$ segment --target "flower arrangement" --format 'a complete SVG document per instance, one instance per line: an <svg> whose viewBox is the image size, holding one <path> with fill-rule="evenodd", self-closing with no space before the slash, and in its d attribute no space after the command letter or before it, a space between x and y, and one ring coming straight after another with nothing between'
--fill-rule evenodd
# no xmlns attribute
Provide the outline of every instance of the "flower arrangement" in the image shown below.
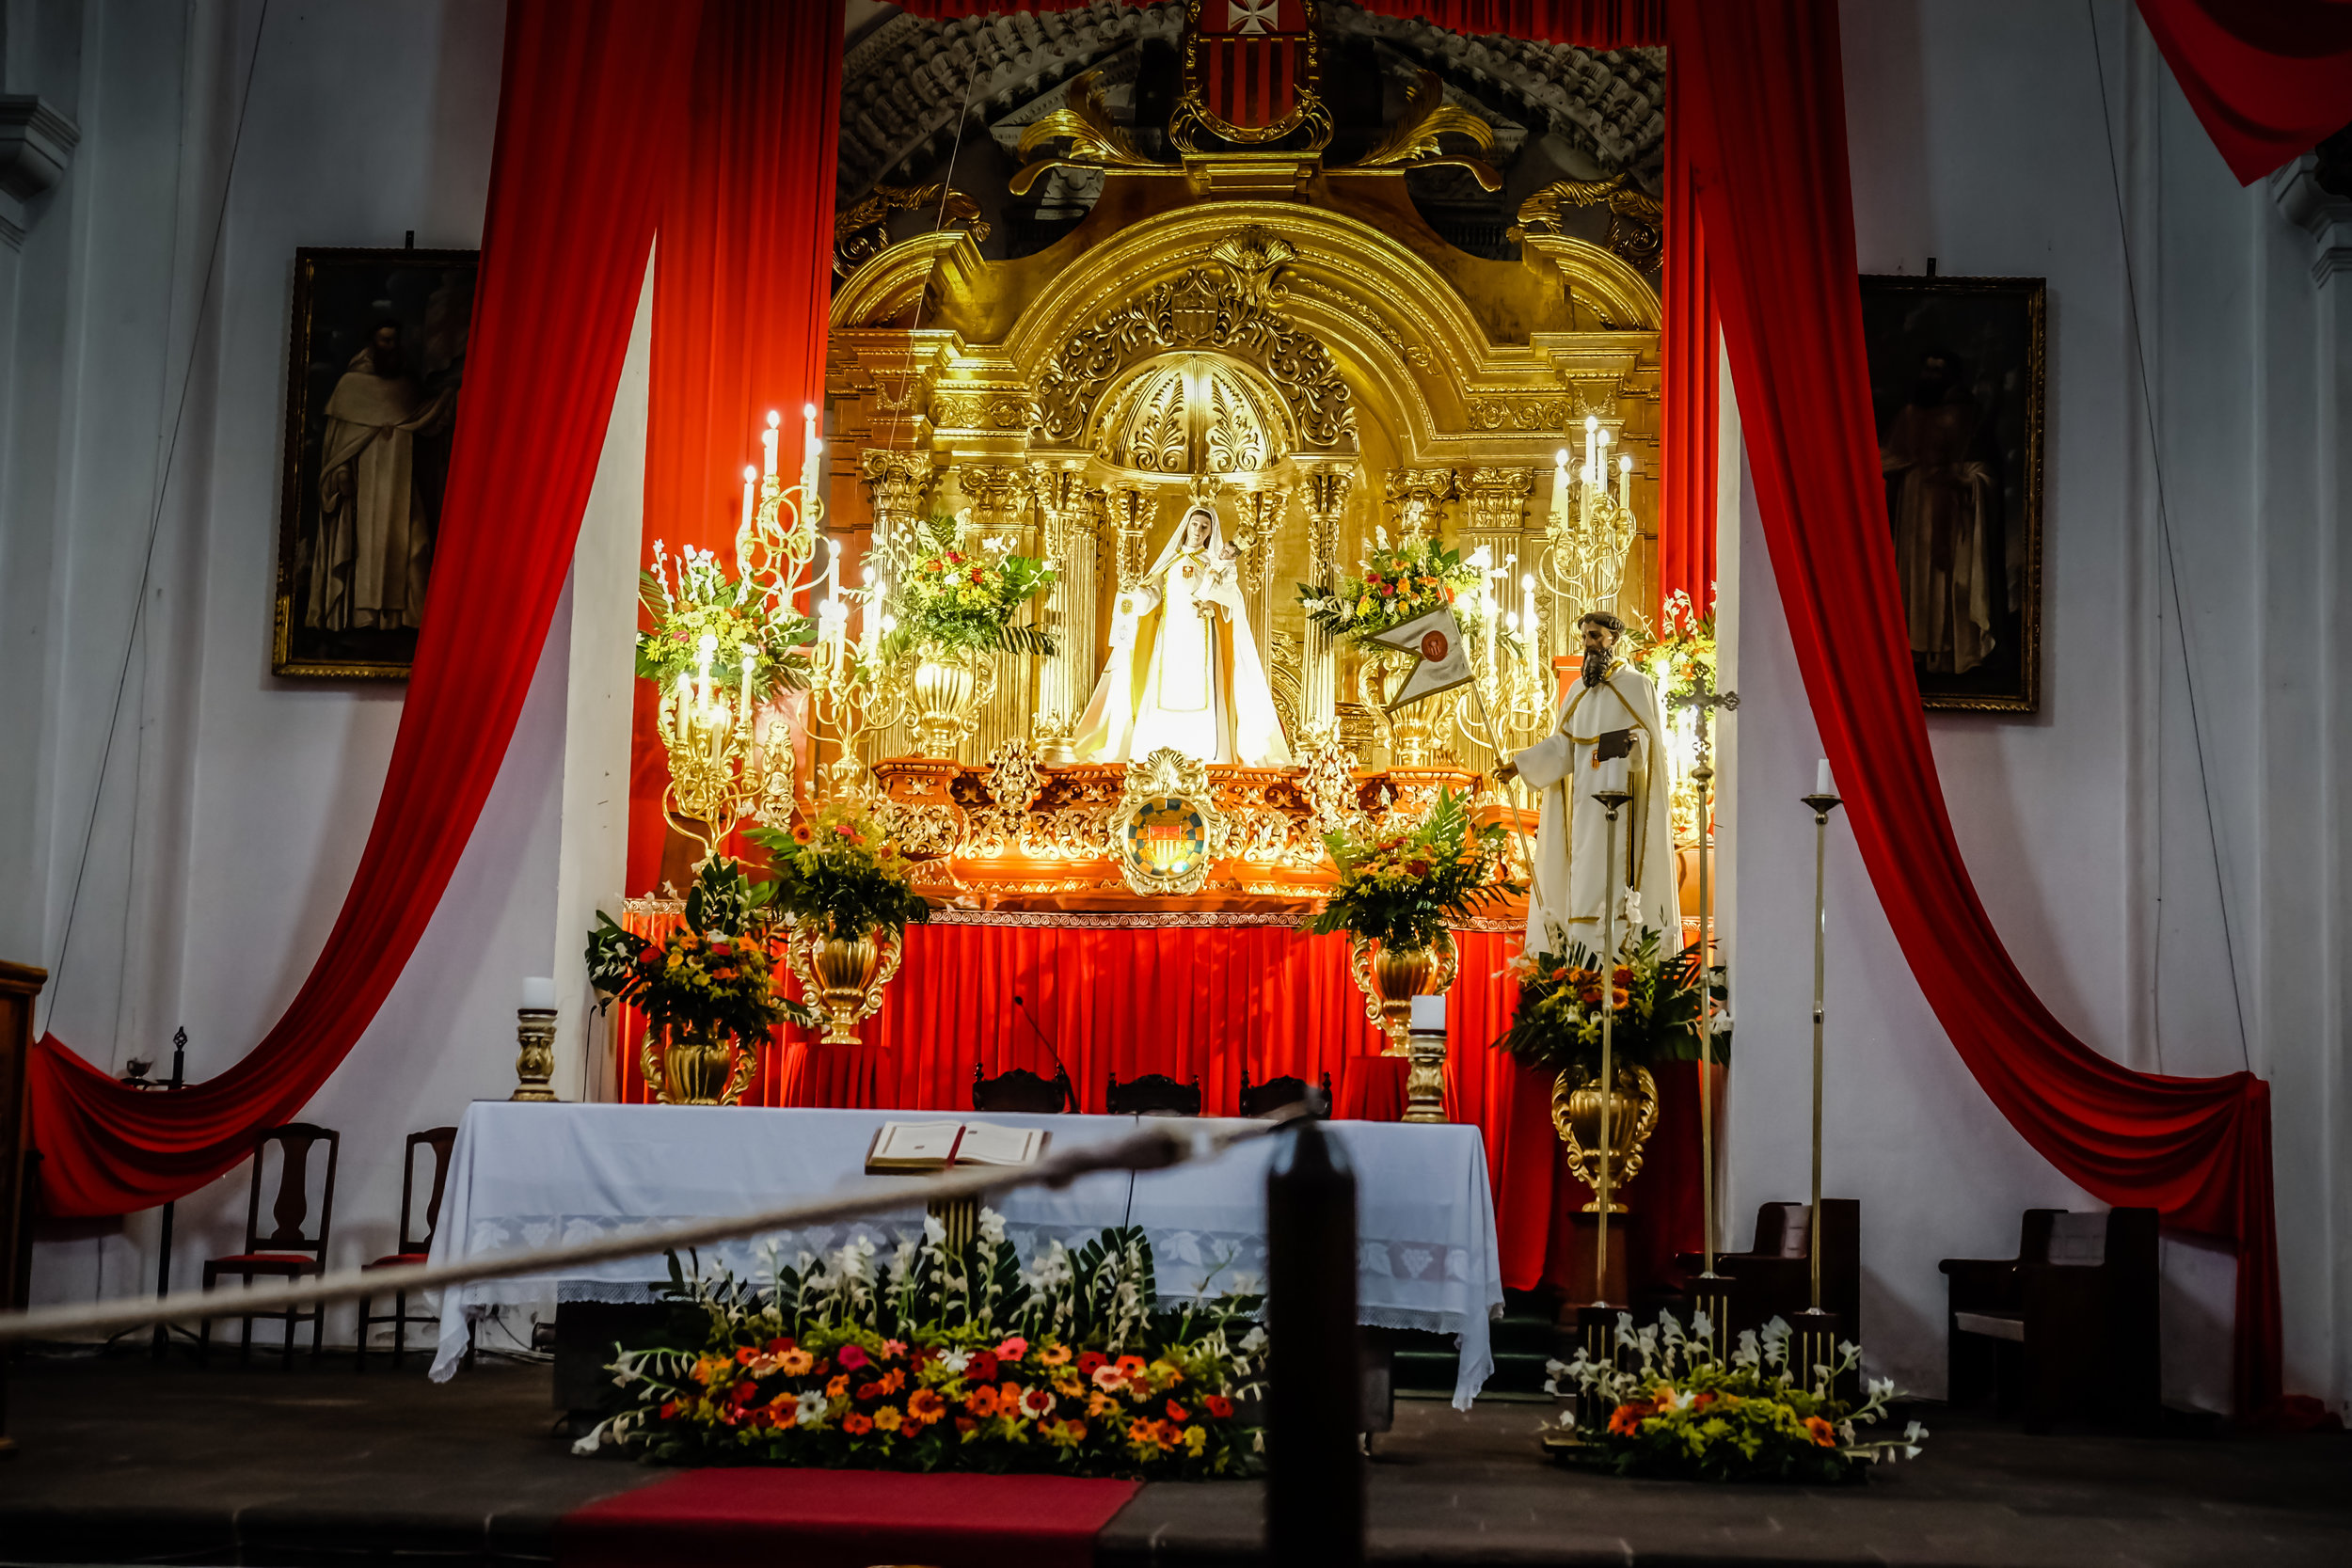
<svg viewBox="0 0 2352 1568"><path fill-rule="evenodd" d="M1657 1324L1636 1331L1629 1314L1619 1314L1617 1339L1636 1367L1594 1363L1581 1347L1571 1363L1549 1362L1547 1392L1559 1392L1563 1383L1610 1412L1604 1429L1577 1433L1574 1412L1564 1413L1560 1425L1580 1440L1569 1451L1617 1473L1715 1481L1836 1481L1862 1478L1870 1465L1917 1456L1927 1429L1912 1420L1899 1439L1865 1439L1857 1429L1882 1418L1894 1393L1892 1379L1870 1380L1860 1404L1849 1404L1833 1394L1836 1382L1859 1365L1860 1350L1851 1342L1841 1344L1836 1364L1813 1367L1805 1382L1788 1363L1789 1326L1775 1317L1761 1331L1743 1331L1727 1363L1716 1356L1706 1314L1695 1314L1688 1337L1671 1313L1662 1313Z"/></svg>
<svg viewBox="0 0 2352 1568"><path fill-rule="evenodd" d="M1448 922L1467 919L1484 905L1524 891L1503 872L1507 832L1500 824L1470 825L1466 797L1443 790L1418 827L1358 837L1337 831L1325 836L1326 847L1339 870L1339 880L1324 904L1305 920L1301 928L1318 934L1343 931L1394 949L1433 945Z"/></svg>
<svg viewBox="0 0 2352 1568"><path fill-rule="evenodd" d="M738 578L724 570L712 551L688 546L673 561L660 540L653 545L655 566L641 573L641 601L653 624L636 641L636 673L668 690L683 676L697 677L712 672L732 690L747 653L753 657L752 682L754 701L763 701L782 689L803 689L809 683L806 655L798 651L816 640L817 623L785 606L778 609L750 578Z"/></svg>
<svg viewBox="0 0 2352 1568"><path fill-rule="evenodd" d="M747 830L744 836L769 852L775 879L765 894L771 908L800 923L822 922L830 935L850 941L883 926L901 931L908 922L928 922L931 907L912 886L912 865L867 810L837 800L788 831L764 826Z"/></svg>
<svg viewBox="0 0 2352 1568"><path fill-rule="evenodd" d="M910 647L928 641L953 648L994 649L1049 655L1056 650L1051 637L1040 627L1013 625L1012 618L1024 603L1051 588L1057 574L1042 561L1011 553L1009 539L985 538L970 550L958 543L959 527L952 517L934 516L920 525L914 549L898 573L894 594L897 626L893 638L897 647Z"/></svg>
<svg viewBox="0 0 2352 1568"><path fill-rule="evenodd" d="M715 855L704 863L686 897L683 922L658 943L628 931L601 911L586 949L589 977L606 1007L616 998L638 1007L656 1029L668 1026L682 1035L755 1039L781 1022L817 1022L813 1009L776 993L772 959L760 928L769 899L766 886L754 884L736 861Z"/></svg>
<svg viewBox="0 0 2352 1568"><path fill-rule="evenodd" d="M1645 927L1626 934L1614 964L1603 966L1597 954L1581 943L1564 942L1555 926L1552 942L1565 951L1519 954L1509 965L1520 987L1511 1024L1499 1044L1530 1066L1552 1072L1580 1068L1587 1079L1598 1076L1603 1015L1612 1014L1611 1048L1615 1066L1628 1068L1674 1059L1699 1059L1700 961L1696 944L1665 958L1660 933ZM1720 1003L1727 989L1720 967L1706 980L1719 1003L1708 1020L1714 1038L1708 1056L1717 1063L1727 1059L1731 1021Z"/></svg>
<svg viewBox="0 0 2352 1568"><path fill-rule="evenodd" d="M1696 611L1687 593L1678 589L1667 596L1661 609L1660 631L1640 639L1629 652L1629 661L1650 676L1661 695L1688 689L1694 674L1704 669L1711 685L1716 673L1715 617L1711 609L1704 614Z"/></svg>
<svg viewBox="0 0 2352 1568"><path fill-rule="evenodd" d="M1482 571L1431 536L1408 536L1391 546L1384 529L1376 530L1375 548L1361 562L1360 576L1326 587L1298 583L1297 597L1309 620L1335 635L1359 640L1390 629L1438 608L1454 604L1460 594L1483 590ZM1464 630L1474 633L1479 617L1470 617Z"/></svg>
<svg viewBox="0 0 2352 1568"><path fill-rule="evenodd" d="M1074 1254L1052 1242L1024 1272L996 1212L983 1209L968 1250L950 1249L941 1221L928 1218L924 1241L901 1243L883 1267L867 1240L787 1268L771 1252L764 1287L685 1274L673 1253L666 1298L677 1307L665 1344L620 1353L612 1366L623 1407L575 1446L585 1453L609 1441L661 1463L760 1463L908 1470L1053 1471L1168 1479L1242 1474L1255 1466L1261 1433L1249 1420L1263 1376L1264 1333L1250 1321L1263 1298L1231 1293L1194 1307L1156 1309L1152 1251L1139 1227L1110 1228Z"/></svg>

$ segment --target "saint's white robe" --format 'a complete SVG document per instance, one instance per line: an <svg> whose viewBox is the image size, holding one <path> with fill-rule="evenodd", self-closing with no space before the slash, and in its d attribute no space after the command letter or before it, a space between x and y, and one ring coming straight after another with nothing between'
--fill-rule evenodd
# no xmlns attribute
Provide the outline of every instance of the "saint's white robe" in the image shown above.
<svg viewBox="0 0 2352 1568"><path fill-rule="evenodd" d="M1538 792L1541 809L1526 936L1529 951L1563 952L1573 942L1597 952L1603 946L1603 918L1611 886L1619 890L1618 940L1624 942L1629 918L1661 933L1663 952L1677 952L1682 944L1666 761L1660 749L1666 733L1654 687L1647 676L1619 661L1597 687L1576 682L1563 705L1553 734L1515 757L1520 779ZM1611 789L1629 790L1633 799L1619 812L1615 833L1617 863L1613 878L1607 868L1607 813L1593 794ZM1631 754L1596 764L1594 752L1602 735L1629 729Z"/></svg>

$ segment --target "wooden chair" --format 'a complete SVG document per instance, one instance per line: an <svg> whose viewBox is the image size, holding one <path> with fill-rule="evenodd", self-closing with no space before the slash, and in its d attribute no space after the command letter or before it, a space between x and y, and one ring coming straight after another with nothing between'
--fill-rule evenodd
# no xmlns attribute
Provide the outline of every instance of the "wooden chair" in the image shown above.
<svg viewBox="0 0 2352 1568"><path fill-rule="evenodd" d="M1122 1085L1113 1073L1109 1077L1105 1102L1107 1115L1197 1117L1201 1114L1202 1091L1197 1074L1187 1086L1164 1074L1146 1074Z"/></svg>
<svg viewBox="0 0 2352 1568"><path fill-rule="evenodd" d="M2018 1256L2010 1259L1944 1259L1939 1267L1947 1277L1948 1402L1955 1406L1992 1396L2006 1415L2022 1402L2026 1432L2046 1433L2060 1416L2095 1415L2145 1430L2160 1420L2157 1212L2152 1208L2118 1208L2100 1214L2029 1209L2023 1217Z"/></svg>
<svg viewBox="0 0 2352 1568"><path fill-rule="evenodd" d="M1759 1206L1752 1247L1744 1252L1718 1252L1716 1273L1733 1278L1731 1333L1759 1327L1775 1316L1789 1321L1811 1305L1810 1247L1814 1239L1808 1204L1772 1201ZM1860 1341L1859 1200L1824 1198L1822 1232L1822 1308L1838 1315L1838 1334L1844 1338ZM1701 1253L1677 1253L1677 1264L1689 1275L1696 1275L1704 1263Z"/></svg>
<svg viewBox="0 0 2352 1568"><path fill-rule="evenodd" d="M1253 1086L1246 1066L1242 1073L1239 1106L1244 1117L1265 1117L1302 1101L1309 1101L1309 1115L1327 1119L1331 1116L1333 1101L1329 1072L1322 1073L1319 1086L1311 1087L1305 1080L1294 1075L1279 1076Z"/></svg>
<svg viewBox="0 0 2352 1568"><path fill-rule="evenodd" d="M401 1213L396 1252L363 1265L363 1271L425 1263L428 1257L444 1195L452 1150L457 1131L453 1125L409 1133L405 1148ZM405 1308L406 1291L395 1291L393 1314L372 1315L370 1296L358 1299L355 1370L365 1371L370 1328L380 1322L394 1325L392 1362L396 1370L404 1363L405 1327L412 1322L438 1325L438 1316L409 1315ZM421 1233L412 1227L417 1159L420 1147L431 1150L433 1170Z"/></svg>
<svg viewBox="0 0 2352 1568"><path fill-rule="evenodd" d="M244 1250L235 1255L209 1259L203 1269L203 1289L213 1291L223 1275L241 1275L248 1285L257 1275L291 1278L322 1273L329 1238L340 1140L338 1131L298 1122L266 1130L257 1137ZM306 1316L310 1320L314 1360L321 1347L325 1311L323 1304L307 1311L294 1307L278 1315L284 1323L283 1365L291 1370L297 1324ZM273 1231L262 1237L259 1225L264 1164L273 1143L280 1148L278 1191L272 1206ZM313 1148L323 1142L326 1147L326 1160L316 1237L309 1236L309 1165ZM241 1362L249 1359L253 1314L242 1315ZM212 1319L205 1319L199 1327L199 1359L208 1359Z"/></svg>
<svg viewBox="0 0 2352 1568"><path fill-rule="evenodd" d="M973 1074L972 1099L974 1111L1041 1114L1060 1114L1074 1108L1075 1094L1065 1066L1058 1069L1056 1077L1049 1081L1027 1069L1014 1069L992 1078L985 1077L977 1063Z"/></svg>

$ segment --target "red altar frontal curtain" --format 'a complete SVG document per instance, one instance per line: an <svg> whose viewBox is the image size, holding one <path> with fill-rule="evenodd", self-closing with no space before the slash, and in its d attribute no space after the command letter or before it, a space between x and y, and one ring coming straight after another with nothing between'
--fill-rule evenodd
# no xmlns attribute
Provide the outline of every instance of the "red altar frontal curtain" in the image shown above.
<svg viewBox="0 0 2352 1568"><path fill-rule="evenodd" d="M1157 1073L1201 1083L1205 1114L1235 1116L1243 1070L1256 1083L1288 1073L1314 1085L1327 1071L1336 1091L1377 1062L1380 1044L1350 974L1344 939L1305 936L1282 925L1089 926L940 923L910 927L904 965L857 1046L824 1046L796 1029L763 1049L747 1104L969 1112L973 1076L1024 1068L1048 1078L1066 1066L1083 1111L1103 1111L1108 1078ZM1562 1273L1553 1244L1556 1195L1589 1196L1568 1174L1549 1117L1551 1075L1533 1071L1490 1044L1505 1031L1517 990L1504 967L1520 947L1516 933L1459 932L1460 975L1449 997L1447 1116L1481 1128L1489 1165L1505 1285L1529 1290ZM1644 1285L1667 1281L1673 1252L1699 1247L1695 1098L1690 1072L1661 1073L1665 1111L1630 1202L1638 1212L1632 1275ZM621 1010L612 1032L622 1100L642 1104L652 1098L636 1063L642 1022ZM631 917L641 934L657 935L665 923Z"/></svg>
<svg viewBox="0 0 2352 1568"><path fill-rule="evenodd" d="M265 1038L226 1072L168 1097L126 1089L49 1037L30 1062L29 1114L50 1213L103 1215L155 1205L199 1187L248 1157L258 1130L291 1120L350 1051L402 971L437 904L500 768L568 569L582 510L596 468L685 98L697 7L689 0L512 0L475 320L432 579L406 700L372 829L339 916L301 990ZM546 375L548 346L564 344L567 373Z"/></svg>
<svg viewBox="0 0 2352 1568"><path fill-rule="evenodd" d="M2241 184L2251 183L2352 122L2352 0L2138 0L2139 12L2201 123Z"/></svg>
<svg viewBox="0 0 2352 1568"><path fill-rule="evenodd" d="M660 540L674 556L686 546L713 550L732 571L744 467L759 458L758 430L771 408L784 416L779 463L788 484L800 470L803 405L823 403L844 16L840 4L776 4L774 0L704 0L683 158L668 172L655 258L641 562ZM657 728L658 695L651 682L635 682L626 888L644 891L658 885L667 831L660 804L669 770Z"/></svg>
<svg viewBox="0 0 2352 1568"><path fill-rule="evenodd" d="M1762 524L1811 706L1847 802L1849 822L1882 904L1921 990L1974 1076L2010 1123L2058 1169L2109 1204L2156 1206L2173 1229L2229 1241L2238 1253L2233 1392L2241 1416L2265 1410L2280 1394L2280 1336L2267 1085L2249 1072L2202 1081L2136 1073L2095 1053L2060 1025L2018 972L1988 918L1955 842L1924 725L1896 582L1876 446L1859 308L1836 6L1829 0L1754 0L1739 7L1674 0L1669 16L1692 131L1685 150L1714 249L1715 281Z"/></svg>

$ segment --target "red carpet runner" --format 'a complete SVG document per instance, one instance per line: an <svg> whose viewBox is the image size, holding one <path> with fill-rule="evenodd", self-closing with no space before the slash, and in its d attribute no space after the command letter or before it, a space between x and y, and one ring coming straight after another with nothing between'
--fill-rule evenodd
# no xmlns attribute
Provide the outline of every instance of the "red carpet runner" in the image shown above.
<svg viewBox="0 0 2352 1568"><path fill-rule="evenodd" d="M575 1511L556 1527L556 1554L561 1568L641 1568L649 1564L690 1561L701 1568L865 1568L886 1563L922 1563L946 1568L1089 1568L1095 1537L1137 1490L1136 1481L1055 1477L743 1468L691 1470Z"/></svg>

